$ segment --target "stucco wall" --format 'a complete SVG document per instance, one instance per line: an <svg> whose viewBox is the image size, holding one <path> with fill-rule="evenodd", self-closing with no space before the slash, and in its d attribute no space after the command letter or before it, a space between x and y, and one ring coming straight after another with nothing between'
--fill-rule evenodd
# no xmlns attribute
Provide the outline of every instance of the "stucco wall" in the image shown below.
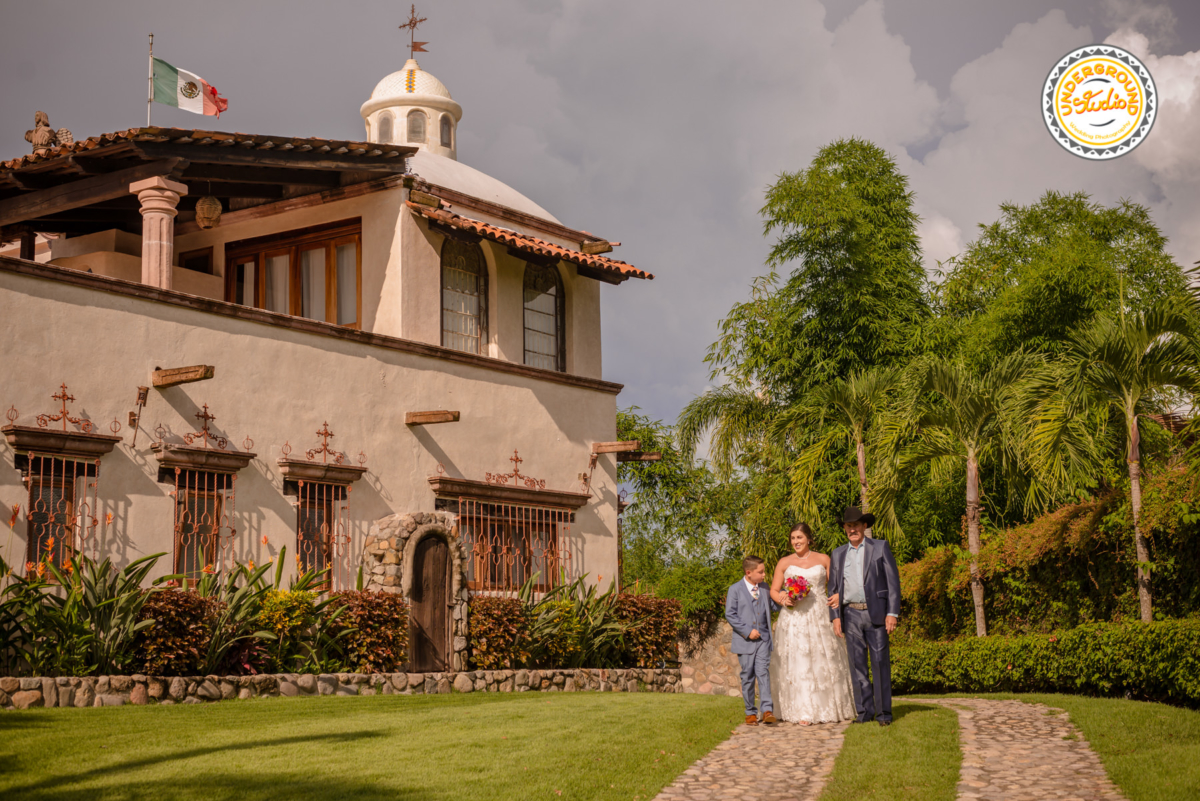
<svg viewBox="0 0 1200 801"><path fill-rule="evenodd" d="M448 476L481 480L486 472L508 472L512 450L521 451L523 473L546 479L548 489L575 491L587 466L591 442L615 439L616 396L611 393L195 309L0 270L0 316L10 333L0 354L0 406L19 409L18 425L33 425L33 415L57 408L50 396L63 381L77 399L71 411L94 420L102 433L114 417L123 423L134 406L138 385L149 385L152 369L202 364L216 365L215 379L151 391L136 446L130 444L132 431L102 463L100 485L101 552L122 565L143 554L172 549L173 503L166 485L156 482L158 463L150 449L156 424L169 429L168 443L195 429L195 414L205 402L216 417L214 428L235 443L252 436L257 457L237 478L235 557L260 563L277 555L282 545L295 552L295 512L276 465L285 441L298 453L317 444L315 433L326 420L337 436L331 444L353 455L365 450L369 472L354 487L350 504L357 550L369 522L389 514L434 510L434 498L426 479L442 464ZM616 465L613 455L603 455L593 477L594 499L578 512L571 532L572 572L608 582L616 574ZM10 448L5 444L0 452L0 504L25 508L28 500ZM461 410L462 422L410 428L402 423L406 410ZM1 543L5 560L19 565L25 558L24 517ZM395 212L394 192L373 203L356 201L366 224ZM371 245L372 259L381 258L382 242ZM235 239L244 233L225 230L222 235ZM161 561L158 572L168 572L169 560Z"/></svg>
<svg viewBox="0 0 1200 801"><path fill-rule="evenodd" d="M355 218L362 220L362 330L438 345L441 341L440 253L443 235L430 229L403 205L408 191L397 188L251 220L223 223L215 228L176 235L175 254L213 246L215 276L174 268L174 289L212 299L224 299L225 244ZM524 262L508 253L507 249L486 241L481 243L489 269L489 346L483 355L523 364L523 296ZM566 349L567 373L595 378L602 378L600 343L600 294L598 281L578 276L573 264L559 263L566 294ZM140 238L113 230L56 243L54 264L134 281L141 280L140 258L129 254L132 240L140 253ZM510 228L513 224L475 215Z"/></svg>

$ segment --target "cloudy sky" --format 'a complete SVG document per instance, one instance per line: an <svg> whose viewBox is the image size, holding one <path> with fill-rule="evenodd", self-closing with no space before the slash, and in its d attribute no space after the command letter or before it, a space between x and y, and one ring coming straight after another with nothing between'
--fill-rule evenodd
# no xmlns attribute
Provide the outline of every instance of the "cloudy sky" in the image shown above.
<svg viewBox="0 0 1200 801"><path fill-rule="evenodd" d="M851 135L871 139L893 154L915 190L927 265L959 252L1004 201L1031 203L1047 189L1088 192L1104 204L1127 198L1149 205L1180 264L1200 261L1200 2L1114 0L782 0L424 0L419 38L431 42L420 64L443 81L463 107L459 159L510 184L569 224L624 243L615 255L654 273L657 280L604 288L605 377L627 384L620 400L668 421L710 381L703 357L723 316L762 271L767 248L757 213L766 188L780 172L804 168L822 144ZM156 104L155 124L286 135L362 138L360 106L380 79L404 64L407 39L396 27L407 17L407 3L220 0L205 3L0 0L5 27L0 54L0 159L27 152L23 136L38 108L79 137L141 125L145 119L147 33L154 32L156 55L201 75L231 100L220 123ZM1099 40L1120 44L1149 64L1162 100L1155 129L1134 154L1097 164L1071 155L1052 141L1041 120L1037 96L1048 71L1065 52Z"/></svg>

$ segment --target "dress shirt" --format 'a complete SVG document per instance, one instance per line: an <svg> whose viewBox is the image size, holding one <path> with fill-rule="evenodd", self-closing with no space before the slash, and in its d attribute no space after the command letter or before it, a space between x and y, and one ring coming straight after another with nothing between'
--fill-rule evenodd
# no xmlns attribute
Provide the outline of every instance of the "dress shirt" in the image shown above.
<svg viewBox="0 0 1200 801"><path fill-rule="evenodd" d="M748 579L744 578L744 582L751 594L752 598L757 601L758 600L759 590L760 592L758 585L752 583Z"/></svg>
<svg viewBox="0 0 1200 801"><path fill-rule="evenodd" d="M850 544L845 556L844 569L844 593L843 604L854 603L866 603L864 570L865 554L865 538L858 547Z"/></svg>

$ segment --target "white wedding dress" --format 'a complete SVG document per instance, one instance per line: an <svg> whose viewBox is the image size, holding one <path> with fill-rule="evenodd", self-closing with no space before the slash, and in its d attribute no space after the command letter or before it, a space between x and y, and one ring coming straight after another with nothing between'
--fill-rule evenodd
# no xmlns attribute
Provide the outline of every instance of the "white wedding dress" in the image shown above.
<svg viewBox="0 0 1200 801"><path fill-rule="evenodd" d="M784 577L803 576L811 586L810 593L790 608L783 607L773 630L774 645L770 663L770 681L775 715L783 721L816 723L853 720L856 716L846 645L833 631L827 606L826 573L824 566L819 564L805 568L790 565L785 571Z"/></svg>

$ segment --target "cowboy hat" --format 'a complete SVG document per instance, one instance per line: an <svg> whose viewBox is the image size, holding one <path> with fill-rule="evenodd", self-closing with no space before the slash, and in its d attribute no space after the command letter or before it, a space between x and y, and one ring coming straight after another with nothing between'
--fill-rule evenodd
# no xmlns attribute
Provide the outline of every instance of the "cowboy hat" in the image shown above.
<svg viewBox="0 0 1200 801"><path fill-rule="evenodd" d="M864 514L858 507L850 506L845 508L842 521L844 523L863 522L868 528L874 525L876 519L874 515L869 513Z"/></svg>

